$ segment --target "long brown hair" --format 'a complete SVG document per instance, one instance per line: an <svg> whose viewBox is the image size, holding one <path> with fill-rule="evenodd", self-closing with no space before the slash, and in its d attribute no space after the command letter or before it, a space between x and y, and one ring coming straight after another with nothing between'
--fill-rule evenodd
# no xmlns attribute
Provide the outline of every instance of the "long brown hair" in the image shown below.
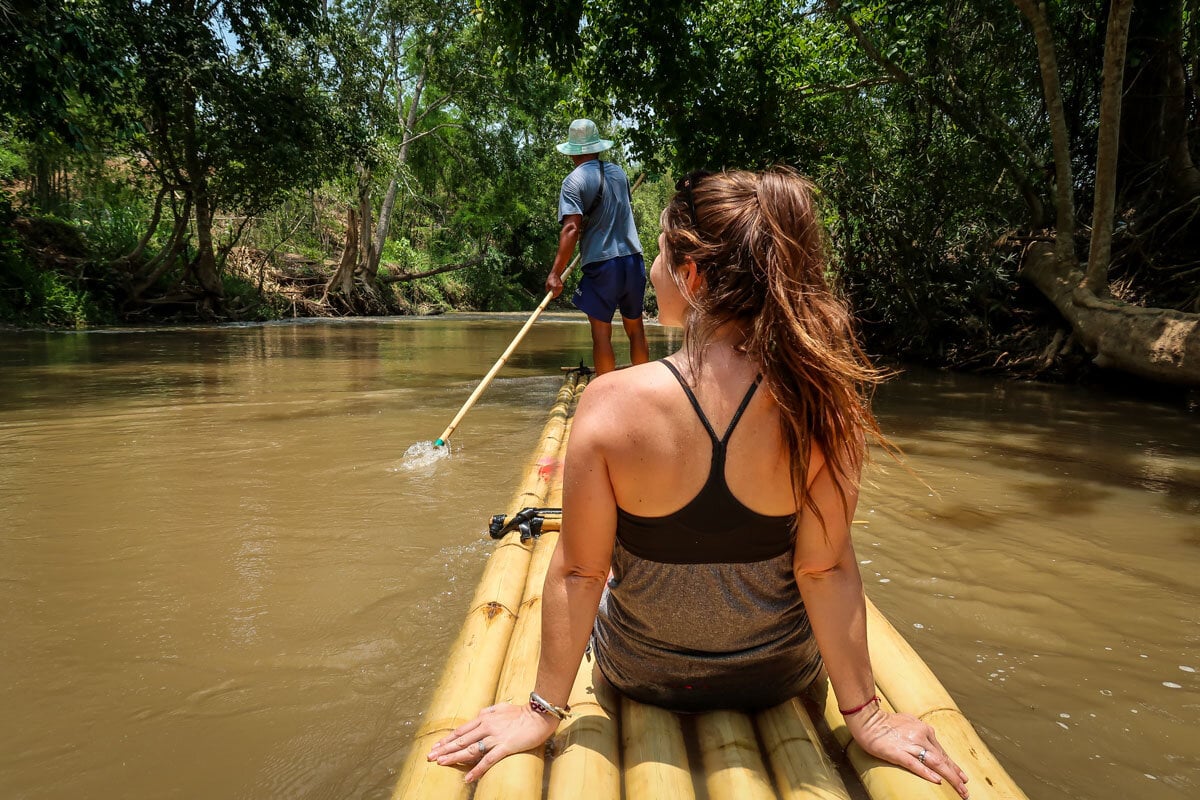
<svg viewBox="0 0 1200 800"><path fill-rule="evenodd" d="M894 451L883 435L869 405L870 391L889 374L872 364L858 342L850 309L829 283L826 237L818 215L814 184L790 168L777 167L761 173L731 171L686 178L661 215L667 269L687 297L677 266L687 260L694 260L705 288L690 296L691 308L684 332L690 354L698 359L714 332L732 323L746 335L740 349L761 367L765 385L780 408L795 497L821 517L808 492L808 467L813 445L818 444L835 476L857 476L866 458L868 438Z"/></svg>

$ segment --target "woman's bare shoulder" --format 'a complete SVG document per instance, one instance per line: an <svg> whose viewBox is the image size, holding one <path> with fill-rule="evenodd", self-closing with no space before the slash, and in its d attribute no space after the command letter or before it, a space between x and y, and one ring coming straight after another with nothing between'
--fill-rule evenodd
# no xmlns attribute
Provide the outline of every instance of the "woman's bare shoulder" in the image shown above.
<svg viewBox="0 0 1200 800"><path fill-rule="evenodd" d="M654 362L621 369L592 378L580 400L575 425L620 425L626 429L655 415L667 401L670 384L674 382L665 368Z"/></svg>

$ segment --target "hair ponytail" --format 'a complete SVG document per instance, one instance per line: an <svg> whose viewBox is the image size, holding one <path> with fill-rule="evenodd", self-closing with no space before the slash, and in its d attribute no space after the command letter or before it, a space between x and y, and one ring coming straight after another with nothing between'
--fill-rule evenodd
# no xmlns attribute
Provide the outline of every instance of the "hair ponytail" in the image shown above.
<svg viewBox="0 0 1200 800"><path fill-rule="evenodd" d="M827 244L818 213L813 184L789 168L775 168L762 173L727 172L708 175L675 196L661 214L668 264L693 259L704 278L705 290L692 298L693 306L686 330L690 352L697 358L714 332L734 322L745 334L742 350L761 366L765 385L780 409L785 444L790 455L793 490L804 506L821 515L806 491L812 477L807 473L813 445L819 446L828 468L840 476L856 476L866 459L868 438L894 451L881 432L869 404L871 391L888 373L874 366L859 344L849 307L829 286Z"/></svg>

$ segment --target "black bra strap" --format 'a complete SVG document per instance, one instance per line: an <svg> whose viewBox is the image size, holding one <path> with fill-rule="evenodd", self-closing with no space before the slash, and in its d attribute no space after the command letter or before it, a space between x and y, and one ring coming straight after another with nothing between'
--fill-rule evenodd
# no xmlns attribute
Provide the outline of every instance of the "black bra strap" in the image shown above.
<svg viewBox="0 0 1200 800"><path fill-rule="evenodd" d="M759 374L749 388L741 403L735 413L729 425L725 434L720 441L723 446L727 443L736 425L751 401L763 377Z"/></svg>
<svg viewBox="0 0 1200 800"><path fill-rule="evenodd" d="M697 415L704 425L714 443L721 443L707 418L704 414L693 392L675 366L667 360L663 359L661 362L666 366L675 377L685 392Z"/></svg>
<svg viewBox="0 0 1200 800"><path fill-rule="evenodd" d="M718 438L714 429L702 410L695 395L678 370L670 361L663 359L662 363L669 369L684 390L691 404L714 442L723 448L727 443L735 427L751 401L762 379L761 374L756 377L733 416L723 437Z"/></svg>

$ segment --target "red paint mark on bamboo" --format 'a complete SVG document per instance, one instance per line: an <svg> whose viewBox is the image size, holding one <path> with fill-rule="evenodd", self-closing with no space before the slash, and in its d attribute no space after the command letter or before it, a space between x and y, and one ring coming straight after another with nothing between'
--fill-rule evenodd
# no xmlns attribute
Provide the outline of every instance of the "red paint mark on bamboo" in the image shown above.
<svg viewBox="0 0 1200 800"><path fill-rule="evenodd" d="M547 456L540 458L537 462L539 479L548 481L552 476L559 463L557 458Z"/></svg>

